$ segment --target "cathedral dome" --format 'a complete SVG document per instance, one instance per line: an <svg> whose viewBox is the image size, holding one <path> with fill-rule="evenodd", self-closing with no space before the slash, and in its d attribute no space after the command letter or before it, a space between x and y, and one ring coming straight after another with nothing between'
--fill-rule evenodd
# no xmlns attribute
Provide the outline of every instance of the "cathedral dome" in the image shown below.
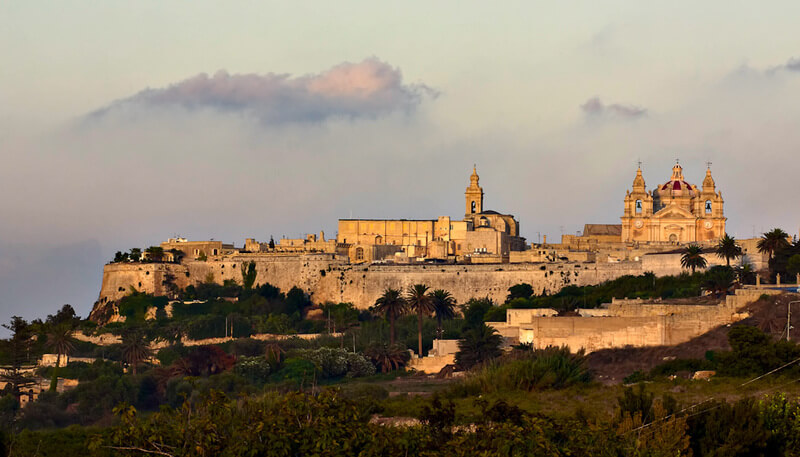
<svg viewBox="0 0 800 457"><path fill-rule="evenodd" d="M662 185L657 189L657 193L661 196L677 197L684 196L694 197L696 194L696 187L685 181L682 171L682 167L677 163L673 168L673 173L671 179Z"/></svg>

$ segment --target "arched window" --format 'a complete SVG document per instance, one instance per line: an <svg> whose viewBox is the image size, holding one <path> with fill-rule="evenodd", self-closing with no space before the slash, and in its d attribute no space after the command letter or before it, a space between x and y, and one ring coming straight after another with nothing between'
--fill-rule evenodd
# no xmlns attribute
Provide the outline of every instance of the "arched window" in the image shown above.
<svg viewBox="0 0 800 457"><path fill-rule="evenodd" d="M480 220L480 226L484 227L488 227L489 225L489 220L485 217L481 217Z"/></svg>
<svg viewBox="0 0 800 457"><path fill-rule="evenodd" d="M473 201L471 203L471 213L475 213L476 211L476 203L477 202Z"/></svg>
<svg viewBox="0 0 800 457"><path fill-rule="evenodd" d="M379 245L383 244L383 239L379 234L375 239L375 244Z"/></svg>
<svg viewBox="0 0 800 457"><path fill-rule="evenodd" d="M712 211L712 202L709 200L708 199L705 203L705 212L706 214L710 214Z"/></svg>
<svg viewBox="0 0 800 457"><path fill-rule="evenodd" d="M635 205L635 212L638 214L642 213L642 200L638 199L640 200L636 200Z"/></svg>
<svg viewBox="0 0 800 457"><path fill-rule="evenodd" d="M356 247L356 260L359 261L364 260L364 250L362 247L358 247L357 249Z"/></svg>

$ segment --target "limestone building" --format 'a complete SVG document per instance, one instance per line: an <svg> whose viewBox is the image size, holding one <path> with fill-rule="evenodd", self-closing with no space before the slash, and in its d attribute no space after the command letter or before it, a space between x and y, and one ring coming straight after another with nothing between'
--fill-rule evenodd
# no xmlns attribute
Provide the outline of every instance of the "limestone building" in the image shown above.
<svg viewBox="0 0 800 457"><path fill-rule="evenodd" d="M474 262L507 262L511 251L525 250L525 239L519 236L519 222L511 215L484 209L484 193L479 184L479 178L475 167L465 192L465 217L460 220L445 216L428 220L386 219L339 219L338 224L337 244L346 248L352 262L363 262L398 257L422 257L430 259L467 258Z"/></svg>
<svg viewBox="0 0 800 457"><path fill-rule="evenodd" d="M680 243L688 243L714 241L724 236L726 219L723 210L723 200L721 192L717 192L710 168L706 172L701 188L687 182L684 177L682 167L676 163L669 180L651 191L647 191L641 168L637 169L632 190L626 192L624 203L624 213L621 218L622 226L621 241L651 243L655 242Z"/></svg>

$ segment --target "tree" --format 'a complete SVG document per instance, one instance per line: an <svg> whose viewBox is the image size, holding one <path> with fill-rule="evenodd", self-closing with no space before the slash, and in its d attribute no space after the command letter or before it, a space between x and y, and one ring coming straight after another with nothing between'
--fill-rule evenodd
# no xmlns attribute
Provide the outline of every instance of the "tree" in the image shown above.
<svg viewBox="0 0 800 457"><path fill-rule="evenodd" d="M462 311L464 318L464 328L472 328L480 326L485 320L486 314L495 307L494 302L488 297L478 299L474 298L470 299L465 305L462 305Z"/></svg>
<svg viewBox="0 0 800 457"><path fill-rule="evenodd" d="M731 259L735 259L740 257L743 255L742 248L737 245L735 238L731 237L726 233L719 241L715 251L718 257L726 259L726 265L730 266Z"/></svg>
<svg viewBox="0 0 800 457"><path fill-rule="evenodd" d="M122 347L122 358L132 369L133 375L137 375L137 369L138 365L152 357L152 351L149 346L142 333L135 331L131 331L123 336Z"/></svg>
<svg viewBox="0 0 800 457"><path fill-rule="evenodd" d="M704 268L708 265L706 259L702 256L703 252L702 248L694 243L685 248L684 253L681 258L681 266L684 268L691 269L694 275L696 268Z"/></svg>
<svg viewBox="0 0 800 457"><path fill-rule="evenodd" d="M703 287L718 297L725 295L733 285L734 279L734 271L730 267L724 266L714 266L706 273L706 277L703 283Z"/></svg>
<svg viewBox="0 0 800 457"><path fill-rule="evenodd" d="M423 316L431 314L434 310L432 301L430 297L427 293L429 286L422 284L416 284L409 287L407 294L406 300L410 309L416 313L418 317L418 356L422 358L422 332Z"/></svg>
<svg viewBox="0 0 800 457"><path fill-rule="evenodd" d="M442 325L442 321L446 319L448 320L455 317L455 311L456 301L448 291L442 289L438 289L429 294L433 305L433 313L437 320L437 337L442 339L443 330Z"/></svg>
<svg viewBox="0 0 800 457"><path fill-rule="evenodd" d="M454 357L457 365L464 369L469 369L478 364L489 360L498 357L501 353L502 336L497 333L496 329L485 324L485 322L464 332L463 337L458 344L459 350Z"/></svg>
<svg viewBox="0 0 800 457"><path fill-rule="evenodd" d="M529 284L525 283L521 283L513 286L508 289L509 293L505 302L509 302L518 298L529 299L534 295L533 287Z"/></svg>
<svg viewBox="0 0 800 457"><path fill-rule="evenodd" d="M23 389L33 385L35 382L29 371L35 366L30 363L29 357L33 339L31 328L27 321L18 316L13 316L9 324L2 325L13 334L10 338L2 341L2 349L7 355L7 364L0 366L0 380L4 381L10 388L11 394L19 405Z"/></svg>
<svg viewBox="0 0 800 457"><path fill-rule="evenodd" d="M788 259L787 265L786 269L788 274L795 275L800 273L800 254L795 254Z"/></svg>
<svg viewBox="0 0 800 457"><path fill-rule="evenodd" d="M406 301L399 290L390 288L386 288L382 296L377 299L373 307L373 311L383 315L389 321L390 329L390 344L394 345L396 340L395 323L396 319L400 317L406 313L408 309Z"/></svg>
<svg viewBox="0 0 800 457"><path fill-rule="evenodd" d="M241 266L242 280L244 289L248 290L252 288L255 282L257 274L255 261L251 261L248 263L243 263Z"/></svg>
<svg viewBox="0 0 800 457"><path fill-rule="evenodd" d="M53 370L50 391L55 392L57 389L58 370L62 355L68 358L70 354L74 351L74 340L72 336L73 327L67 323L61 323L59 324L50 326L47 336L47 346L57 354L56 364Z"/></svg>
<svg viewBox="0 0 800 457"><path fill-rule="evenodd" d="M379 344L374 344L367 348L364 354L378 367L382 373L386 373L390 371L399 369L406 365L410 357L409 352L401 347L393 344L389 345L377 343Z"/></svg>
<svg viewBox="0 0 800 457"><path fill-rule="evenodd" d="M46 319L46 324L53 325L66 324L73 328L80 323L80 317L75 312L73 307L68 304L64 304L55 315L48 315Z"/></svg>
<svg viewBox="0 0 800 457"><path fill-rule="evenodd" d="M768 254L771 261L775 253L780 250L789 246L789 242L787 241L788 235L786 232L779 228L775 228L772 230L763 234L757 245L759 252Z"/></svg>
<svg viewBox="0 0 800 457"><path fill-rule="evenodd" d="M115 254L113 262L117 263L119 262L123 262L128 260L128 253L124 253L118 250Z"/></svg>
<svg viewBox="0 0 800 457"><path fill-rule="evenodd" d="M163 259L164 251L162 247L158 246L151 246L146 249L146 253L148 254L148 259L154 262L159 262Z"/></svg>
<svg viewBox="0 0 800 457"><path fill-rule="evenodd" d="M268 245L270 250L274 250L275 248L275 244L274 240L272 236L270 236L269 244Z"/></svg>
<svg viewBox="0 0 800 457"><path fill-rule="evenodd" d="M137 248L131 248L130 251L129 257L131 261L138 262L141 258L141 249Z"/></svg>

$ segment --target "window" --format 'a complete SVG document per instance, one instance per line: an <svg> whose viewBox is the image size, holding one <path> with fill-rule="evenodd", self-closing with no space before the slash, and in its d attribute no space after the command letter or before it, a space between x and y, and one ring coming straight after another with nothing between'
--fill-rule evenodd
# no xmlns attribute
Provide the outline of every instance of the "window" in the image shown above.
<svg viewBox="0 0 800 457"><path fill-rule="evenodd" d="M199 255L200 251L199 249L194 249L194 253L195 255Z"/></svg>
<svg viewBox="0 0 800 457"><path fill-rule="evenodd" d="M473 201L471 203L471 213L475 213L476 211L476 203L477 202Z"/></svg>
<svg viewBox="0 0 800 457"><path fill-rule="evenodd" d="M356 247L356 259L357 261L364 260L364 250L362 247L358 247L357 249Z"/></svg>
<svg viewBox="0 0 800 457"><path fill-rule="evenodd" d="M636 200L635 205L635 211L638 215L639 214L642 212L642 200Z"/></svg>
<svg viewBox="0 0 800 457"><path fill-rule="evenodd" d="M705 203L705 213L708 214L712 212L712 202L709 200L708 199Z"/></svg>
<svg viewBox="0 0 800 457"><path fill-rule="evenodd" d="M218 250L216 249L212 249L212 255L216 255L218 254Z"/></svg>

